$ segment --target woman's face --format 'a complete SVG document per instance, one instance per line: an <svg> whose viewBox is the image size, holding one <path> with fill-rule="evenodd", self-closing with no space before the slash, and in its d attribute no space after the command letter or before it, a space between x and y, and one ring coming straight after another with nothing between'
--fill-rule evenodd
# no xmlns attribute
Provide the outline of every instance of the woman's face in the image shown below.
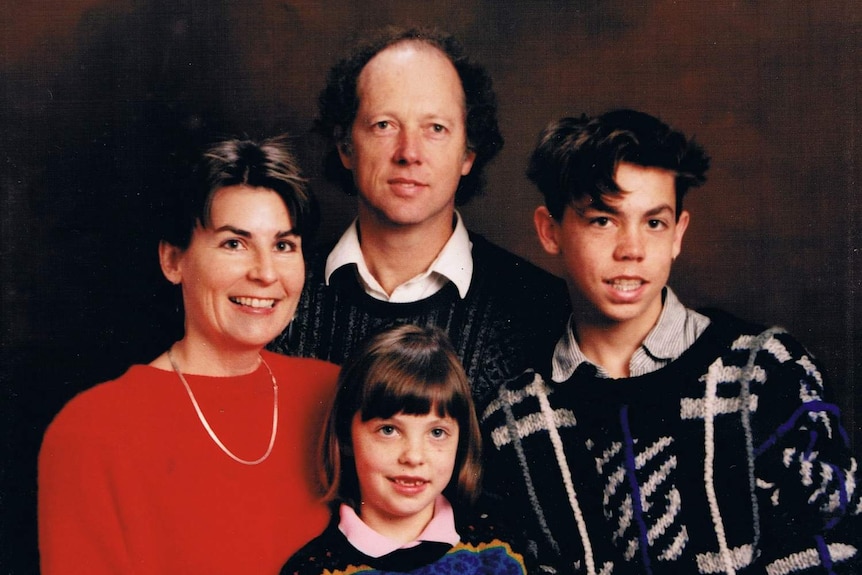
<svg viewBox="0 0 862 575"><path fill-rule="evenodd" d="M185 311L186 340L192 343L201 343L222 351L260 349L280 333L293 317L304 282L304 266L300 236L295 232L290 214L280 196L270 189L237 185L219 189L213 197L210 222L207 228L197 225L188 248L184 250L163 243L159 250L163 271L170 281L181 284Z"/></svg>

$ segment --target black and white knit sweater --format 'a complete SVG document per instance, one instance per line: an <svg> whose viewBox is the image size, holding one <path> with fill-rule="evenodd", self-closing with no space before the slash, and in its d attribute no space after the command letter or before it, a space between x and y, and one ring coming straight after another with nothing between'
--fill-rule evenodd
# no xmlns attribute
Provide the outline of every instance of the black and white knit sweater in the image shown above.
<svg viewBox="0 0 862 575"><path fill-rule="evenodd" d="M418 546L404 549L376 558L364 554L352 546L338 527L337 513L324 532L293 555L282 568L281 575L363 575L384 574L439 575L526 575L527 569L524 562L523 553L487 514L476 514L467 521L458 522L457 529L462 541L453 546L444 543L424 542Z"/></svg>
<svg viewBox="0 0 862 575"><path fill-rule="evenodd" d="M346 266L334 272L329 287L324 284L324 269L328 250L315 255L309 260L305 287L293 323L268 348L290 355L320 358L339 364L369 335L389 325L404 323L439 326L447 332L471 382L474 398L479 406L502 383L534 364L563 329L569 314L569 302L564 282L532 264L492 244L477 234L470 233L474 266L472 281L466 297L461 299L454 284L450 283L437 293L421 301L410 303L392 303L378 300L366 294L357 278L354 266Z"/></svg>
<svg viewBox="0 0 862 575"><path fill-rule="evenodd" d="M567 382L557 384L531 371L502 388L480 418L489 444L485 477L487 489L504 498L515 519L525 525L542 563L562 572L598 574L723 573L783 575L805 573L860 573L860 490L857 486L856 467L835 405L824 402L822 374L815 361L797 341L779 328L763 330L718 312L708 312L713 323L680 358L658 371L639 377L618 380L597 378L591 365L581 365Z"/></svg>

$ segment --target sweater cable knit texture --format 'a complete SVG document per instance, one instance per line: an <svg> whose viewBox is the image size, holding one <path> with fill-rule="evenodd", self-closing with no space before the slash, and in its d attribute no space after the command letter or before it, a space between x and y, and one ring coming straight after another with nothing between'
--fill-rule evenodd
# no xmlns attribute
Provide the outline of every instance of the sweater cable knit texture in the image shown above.
<svg viewBox="0 0 862 575"><path fill-rule="evenodd" d="M341 364L350 353L371 334L390 325L406 323L439 326L447 332L471 382L474 399L481 406L499 385L535 363L563 329L569 314L569 303L564 282L532 264L492 244L477 234L470 233L474 266L470 289L463 300L450 282L440 291L425 299L410 303L392 303L378 300L366 294L359 283L353 266L342 267L334 273L329 286L323 281L327 251L314 255L309 262L306 283L293 323L269 346L271 350L295 356L313 357Z"/></svg>
<svg viewBox="0 0 862 575"><path fill-rule="evenodd" d="M583 364L566 383L554 383L532 370L503 387L481 415L488 442L487 489L503 498L535 543L540 561L552 572L597 574L644 573L761 574L858 573L860 496L847 433L840 425L837 407L823 399L823 378L815 359L793 338L780 328L762 329L713 310L711 325L681 357L664 368L643 376L619 380L598 378L591 367Z"/></svg>

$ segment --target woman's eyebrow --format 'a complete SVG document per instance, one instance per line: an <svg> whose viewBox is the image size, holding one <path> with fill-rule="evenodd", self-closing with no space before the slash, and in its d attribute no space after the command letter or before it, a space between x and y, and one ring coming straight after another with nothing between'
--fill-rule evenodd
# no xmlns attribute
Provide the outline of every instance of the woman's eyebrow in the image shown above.
<svg viewBox="0 0 862 575"><path fill-rule="evenodd" d="M217 233L227 231L243 237L250 237L254 234L246 230L229 225L223 225L213 231ZM299 235L294 227L292 229L276 232L275 237L277 238L281 238L289 236L295 236Z"/></svg>

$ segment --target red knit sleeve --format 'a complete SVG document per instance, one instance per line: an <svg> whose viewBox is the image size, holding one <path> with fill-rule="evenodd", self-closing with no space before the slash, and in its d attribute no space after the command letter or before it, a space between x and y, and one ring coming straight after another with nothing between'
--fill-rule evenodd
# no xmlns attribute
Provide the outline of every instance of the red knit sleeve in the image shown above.
<svg viewBox="0 0 862 575"><path fill-rule="evenodd" d="M39 456L38 479L38 520L41 569L44 575L85 573L92 575L123 573L133 573L125 547L122 527L119 522L114 491L104 443L91 429L93 415L89 409L81 409L82 402L73 401L60 414L48 429Z"/></svg>

